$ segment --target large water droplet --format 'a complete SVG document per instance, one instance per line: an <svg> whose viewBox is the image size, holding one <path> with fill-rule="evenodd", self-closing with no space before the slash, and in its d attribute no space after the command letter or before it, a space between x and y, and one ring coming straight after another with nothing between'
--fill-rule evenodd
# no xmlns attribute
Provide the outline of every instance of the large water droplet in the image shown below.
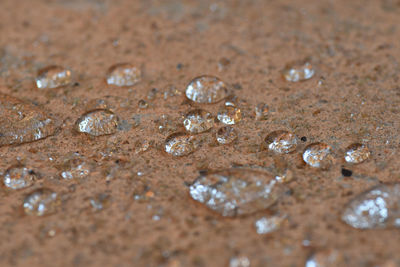
<svg viewBox="0 0 400 267"><path fill-rule="evenodd" d="M31 215L41 216L50 214L55 212L58 205L60 201L57 193L49 189L44 188L38 189L26 196L23 203L23 207L26 214Z"/></svg>
<svg viewBox="0 0 400 267"><path fill-rule="evenodd" d="M238 136L236 131L233 127L229 126L226 126L219 128L217 132L216 133L216 139L218 143L225 145L225 144L229 144L236 140Z"/></svg>
<svg viewBox="0 0 400 267"><path fill-rule="evenodd" d="M200 109L196 109L188 112L184 117L184 119L183 123L186 130L191 133L195 134L207 131L213 127L214 119L210 112Z"/></svg>
<svg viewBox="0 0 400 267"><path fill-rule="evenodd" d="M241 109L233 106L224 106L224 107L220 109L217 116L218 120L223 123L229 125L233 125L238 123L242 118Z"/></svg>
<svg viewBox="0 0 400 267"><path fill-rule="evenodd" d="M293 82L297 82L306 80L312 78L315 72L312 65L308 62L297 62L291 64L284 69L282 73L284 78L287 80L285 81Z"/></svg>
<svg viewBox="0 0 400 267"><path fill-rule="evenodd" d="M292 133L285 130L277 130L279 131L270 132L272 133L268 134L264 140L265 144L269 150L281 154L286 154L292 152L296 149L297 145L297 137Z"/></svg>
<svg viewBox="0 0 400 267"><path fill-rule="evenodd" d="M330 146L324 143L321 143L317 142L319 143L314 143L307 146L304 151L303 154L303 160L309 165L316 168L323 168L323 169L327 168L331 165L333 157L332 154L332 150Z"/></svg>
<svg viewBox="0 0 400 267"><path fill-rule="evenodd" d="M198 147L199 143L195 136L188 135L184 133L174 133L167 137L165 143L165 151L170 154L174 156L185 156L190 154L195 151Z"/></svg>
<svg viewBox="0 0 400 267"><path fill-rule="evenodd" d="M31 170L23 166L14 166L7 169L3 178L4 185L9 188L14 189L20 189L28 187L34 184L35 180L38 178L34 171Z"/></svg>
<svg viewBox="0 0 400 267"><path fill-rule="evenodd" d="M354 228L365 229L395 227L400 228L400 183L395 183L393 184L384 184L374 187L367 191L357 196L356 198L349 202L342 215L342 220Z"/></svg>
<svg viewBox="0 0 400 267"><path fill-rule="evenodd" d="M75 129L79 132L88 134L94 136L108 135L116 132L118 126L119 120L117 116L112 112L108 110L99 109L101 110L96 110L88 112L81 116L77 121L75 125Z"/></svg>
<svg viewBox="0 0 400 267"><path fill-rule="evenodd" d="M38 75L36 78L36 84L39 89L48 89L55 88L67 85L71 83L72 81L72 75L71 71L62 67L58 66L50 66L39 70Z"/></svg>
<svg viewBox="0 0 400 267"><path fill-rule="evenodd" d="M284 191L281 183L277 183L273 176L265 172L248 169L227 169L229 170L220 171L203 175L196 179L190 187L190 194L193 199L204 204L209 208L219 213L223 216L230 216L250 214L267 208L274 204Z"/></svg>
<svg viewBox="0 0 400 267"><path fill-rule="evenodd" d="M128 63L121 63L111 66L109 69L106 76L107 82L108 85L125 86L132 86L139 82L141 79L142 74L141 73L140 69Z"/></svg>
<svg viewBox="0 0 400 267"><path fill-rule="evenodd" d="M46 112L31 104L26 103L16 98L4 94L0 94L0 111L1 115L0 120L0 146L5 145L26 143L41 139L53 134L56 128L55 122Z"/></svg>
<svg viewBox="0 0 400 267"><path fill-rule="evenodd" d="M195 102L200 103L215 103L221 101L229 95L229 90L226 84L218 78L213 76L204 75L199 77L194 78L189 84L186 89L186 94L187 98Z"/></svg>
<svg viewBox="0 0 400 267"><path fill-rule="evenodd" d="M361 163L368 159L370 155L370 152L367 146L363 144L356 143L351 145L346 149L345 156L345 160L346 162L356 164Z"/></svg>

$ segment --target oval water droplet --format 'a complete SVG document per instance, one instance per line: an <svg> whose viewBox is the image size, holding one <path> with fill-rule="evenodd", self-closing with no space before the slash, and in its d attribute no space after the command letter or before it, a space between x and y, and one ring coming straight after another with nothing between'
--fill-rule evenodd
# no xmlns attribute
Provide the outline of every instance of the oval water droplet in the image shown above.
<svg viewBox="0 0 400 267"><path fill-rule="evenodd" d="M367 146L363 144L358 143L354 143L356 144L353 144L348 147L347 148L345 153L345 157L344 157L346 162L356 164L361 163L368 159L370 155L370 152Z"/></svg>
<svg viewBox="0 0 400 267"><path fill-rule="evenodd" d="M0 120L0 146L30 142L45 138L50 135L55 134L56 126L55 120L49 116L45 111L31 104L22 101L18 99L4 94L0 94L0 111L1 115Z"/></svg>
<svg viewBox="0 0 400 267"><path fill-rule="evenodd" d="M290 64L282 71L283 77L284 77L286 81L293 82L297 82L307 80L313 77L315 70L314 70L312 65L308 62L298 62Z"/></svg>
<svg viewBox="0 0 400 267"><path fill-rule="evenodd" d="M327 168L331 165L333 158L332 154L332 150L330 146L324 143L320 143L318 142L309 145L306 147L303 153L303 159L308 165L312 167L325 169Z"/></svg>
<svg viewBox="0 0 400 267"><path fill-rule="evenodd" d="M393 184L384 184L376 186L361 194L348 203L342 215L342 220L354 228L365 229L385 228L392 227L400 228L400 183L395 183Z"/></svg>
<svg viewBox="0 0 400 267"><path fill-rule="evenodd" d="M224 107L220 109L217 116L218 120L223 123L229 125L233 125L238 123L242 118L241 109L233 106L224 106Z"/></svg>
<svg viewBox="0 0 400 267"><path fill-rule="evenodd" d="M267 208L274 204L284 191L281 183L277 183L272 175L268 173L249 169L229 169L203 175L196 179L190 187L190 196L195 200L205 205L212 210L216 211L223 216L230 216L250 214Z"/></svg>
<svg viewBox="0 0 400 267"><path fill-rule="evenodd" d="M49 189L45 188L41 188L34 191L25 197L23 204L24 211L28 215L32 215L41 216L51 214L55 212L58 205L60 201L57 193Z"/></svg>
<svg viewBox="0 0 400 267"><path fill-rule="evenodd" d="M296 149L297 145L297 137L292 133L288 131L284 130L278 130L273 132L272 132L265 137L264 142L267 148L272 151L281 154L286 154L292 152Z"/></svg>
<svg viewBox="0 0 400 267"><path fill-rule="evenodd" d="M229 126L225 126L220 128L219 128L217 132L216 133L216 139L218 143L224 145L229 144L236 140L238 136L236 131L233 127Z"/></svg>
<svg viewBox="0 0 400 267"><path fill-rule="evenodd" d="M112 112L108 110L104 109L101 109L92 111L86 113L79 118L75 124L75 129L79 132L88 134L94 136L110 135L116 132L119 122L119 118Z"/></svg>
<svg viewBox="0 0 400 267"><path fill-rule="evenodd" d="M194 109L196 110L192 110L185 114L183 124L186 130L187 131L191 133L195 134L207 131L213 127L214 119L210 112L200 109Z"/></svg>
<svg viewBox="0 0 400 267"><path fill-rule="evenodd" d="M38 74L36 78L36 84L37 88L42 89L48 89L60 87L65 86L71 83L72 81L72 72L69 70L63 67L59 66L49 66L40 70L39 70Z"/></svg>
<svg viewBox="0 0 400 267"><path fill-rule="evenodd" d="M174 133L167 137L165 143L165 151L170 154L174 156L185 156L190 154L195 151L198 147L199 143L195 136L188 135L184 133Z"/></svg>
<svg viewBox="0 0 400 267"><path fill-rule="evenodd" d="M142 74L140 69L128 63L122 63L111 66L107 72L106 78L108 86L109 85L113 85L122 87L127 86L132 86L140 82Z"/></svg>
<svg viewBox="0 0 400 267"><path fill-rule="evenodd" d="M14 166L7 169L4 175L3 180L5 186L11 189L22 189L33 185L35 181L38 178L34 171L31 170L23 166Z"/></svg>
<svg viewBox="0 0 400 267"><path fill-rule="evenodd" d="M207 103L209 104L218 102L229 96L229 90L227 85L223 81L216 77L207 75L194 78L189 84L186 89L186 94L187 98L195 102L200 103Z"/></svg>

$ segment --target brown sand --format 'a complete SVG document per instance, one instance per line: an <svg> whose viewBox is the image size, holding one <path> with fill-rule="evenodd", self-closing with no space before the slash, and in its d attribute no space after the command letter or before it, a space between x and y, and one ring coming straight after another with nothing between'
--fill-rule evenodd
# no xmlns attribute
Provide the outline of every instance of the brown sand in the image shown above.
<svg viewBox="0 0 400 267"><path fill-rule="evenodd" d="M380 182L398 181L400 176L399 161L399 45L400 5L397 0L368 1L256 0L243 1L97 0L0 0L0 91L34 103L56 114L62 124L60 131L44 140L18 146L0 147L0 170L4 171L18 160L37 171L43 178L32 187L17 191L2 189L0 211L0 266L228 266L230 258L239 255L247 256L253 266L303 266L310 253L322 249L337 249L345 258L348 266L376 266L390 260L394 266L400 266L400 235L398 230L356 230L340 221L340 214L345 204L358 193ZM269 210L245 217L229 219L223 218L191 200L186 185L198 176L198 171L228 168L236 164L273 166L274 160L268 153L257 150L265 134L278 129L287 129L308 139L294 153L283 158L295 175L288 187L292 190ZM205 134L207 140L198 151L186 157L173 158L162 151L162 145L168 133L159 133L155 121L165 113L176 119L194 105L178 94L165 100L160 92L147 109L139 109L137 104L153 87L162 92L174 87L183 92L186 85L193 77L204 74L214 74L234 86L244 118L235 128L239 134L237 142L228 146L214 146L212 139L215 129ZM134 123L134 114L141 114L140 125L104 137L92 138L72 132L73 124L79 116L92 107L91 99L105 99L116 114L129 123ZM62 194L63 202L55 214L43 217L24 216L21 206L25 195L34 189L45 186ZM307 143L322 141L331 144L337 156L335 164L327 171L313 170L302 165L299 155ZM33 79L40 68L54 64L68 67L73 70L77 84L57 89L39 90L34 86ZM144 73L143 82L129 88L108 87L104 80L107 68L118 62L130 62L142 68ZM60 178L60 165L69 152L78 152L92 162L94 170L87 179L67 181ZM355 141L367 142L373 155L369 161L349 168L353 171L353 177L345 178L341 175L343 149ZM280 72L288 62L309 58L316 68L316 75L308 81L290 84L282 79ZM279 212L289 217L277 232L262 236L256 234L253 222L261 216ZM268 121L255 121L252 116L255 105L262 101L271 107ZM94 212L88 199L101 193L109 194L110 200L103 210ZM135 154L135 143L139 140L155 141L152 149L143 153ZM215 113L219 104L205 107ZM134 195L146 195L145 199L134 201Z"/></svg>

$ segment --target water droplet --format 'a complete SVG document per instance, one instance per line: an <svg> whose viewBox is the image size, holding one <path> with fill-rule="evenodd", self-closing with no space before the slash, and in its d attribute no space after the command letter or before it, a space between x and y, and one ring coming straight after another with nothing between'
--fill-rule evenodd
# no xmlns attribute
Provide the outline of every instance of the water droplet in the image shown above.
<svg viewBox="0 0 400 267"><path fill-rule="evenodd" d="M220 128L219 128L217 132L216 133L216 138L217 142L224 145L229 144L236 140L238 136L236 131L233 127L229 126L225 126Z"/></svg>
<svg viewBox="0 0 400 267"><path fill-rule="evenodd" d="M132 86L138 83L141 79L142 74L141 73L140 69L128 63L121 63L111 66L109 69L106 76L107 82L108 85L125 86Z"/></svg>
<svg viewBox="0 0 400 267"><path fill-rule="evenodd" d="M354 228L365 229L395 227L400 228L400 183L396 183L392 184L383 184L372 188L365 192L360 194L356 198L349 202L342 215L342 220Z"/></svg>
<svg viewBox="0 0 400 267"><path fill-rule="evenodd" d="M207 103L209 104L218 102L226 98L229 94L229 90L226 84L218 78L213 76L204 75L199 77L194 78L189 84L186 89L186 94L187 98L195 102L200 103Z"/></svg>
<svg viewBox="0 0 400 267"><path fill-rule="evenodd" d="M254 225L255 225L256 231L259 234L267 234L272 232L278 229L286 218L287 217L277 216L273 216L271 217L263 217L257 220Z"/></svg>
<svg viewBox="0 0 400 267"><path fill-rule="evenodd" d="M84 178L88 176L90 172L90 167L88 163L81 157L77 154L74 154L73 157L65 161L63 165L63 171L61 172L61 176L65 179L75 179Z"/></svg>
<svg viewBox="0 0 400 267"><path fill-rule="evenodd" d="M200 109L196 109L188 112L184 117L183 125L188 132L195 134L207 131L213 127L214 119L210 112Z"/></svg>
<svg viewBox="0 0 400 267"><path fill-rule="evenodd" d="M62 67L58 66L50 66L39 70L38 75L36 79L36 82L37 88L42 89L48 89L55 88L67 85L71 83L72 81L72 75L71 71Z"/></svg>
<svg viewBox="0 0 400 267"><path fill-rule="evenodd" d="M55 122L52 118L48 116L46 112L31 104L26 103L16 98L4 94L0 94L0 111L1 115L0 120L0 146L4 145L19 144L34 141L45 138L50 135L54 134L56 127Z"/></svg>
<svg viewBox="0 0 400 267"><path fill-rule="evenodd" d="M108 205L110 200L110 196L107 194L102 193L100 194L99 194L94 197L90 198L90 203L93 209L93 211L99 211L103 209Z"/></svg>
<svg viewBox="0 0 400 267"><path fill-rule="evenodd" d="M25 197L23 204L24 211L28 215L32 215L41 216L51 214L55 212L58 205L60 201L57 193L49 189L43 188L34 191Z"/></svg>
<svg viewBox="0 0 400 267"><path fill-rule="evenodd" d="M148 108L148 103L144 100L142 99L138 101L138 106L140 109L144 109Z"/></svg>
<svg viewBox="0 0 400 267"><path fill-rule="evenodd" d="M270 150L280 154L286 154L292 152L296 149L297 145L297 137L292 133L285 130L280 130L272 132L266 136L264 140L265 144L268 148Z"/></svg>
<svg viewBox="0 0 400 267"><path fill-rule="evenodd" d="M168 115L163 114L159 119L155 120L156 125L157 123L157 128L160 133L165 133L169 132L170 133L176 131L178 128L176 121L175 121Z"/></svg>
<svg viewBox="0 0 400 267"><path fill-rule="evenodd" d="M303 153L303 160L309 165L316 168L323 168L323 169L327 168L331 165L333 156L332 155L332 150L330 146L324 143L322 143L316 142L318 143L314 143L307 146Z"/></svg>
<svg viewBox="0 0 400 267"><path fill-rule="evenodd" d="M305 267L333 267L344 266L348 266L345 262L343 257L340 255L338 251L334 250L323 250L316 253L314 253L306 262Z"/></svg>
<svg viewBox="0 0 400 267"><path fill-rule="evenodd" d="M5 186L12 189L20 189L28 187L33 185L34 181L38 178L36 174L31 170L25 167L21 166L13 166L6 170L3 180Z"/></svg>
<svg viewBox="0 0 400 267"><path fill-rule="evenodd" d="M190 154L196 150L199 144L195 137L184 133L174 133L167 137L165 143L165 151L170 154L174 156L185 156Z"/></svg>
<svg viewBox="0 0 400 267"><path fill-rule="evenodd" d="M226 106L219 110L217 117L219 121L223 123L228 125L232 125L236 124L241 120L242 116L241 111L239 108L231 106Z"/></svg>
<svg viewBox="0 0 400 267"><path fill-rule="evenodd" d="M255 116L256 120L266 120L268 117L269 108L267 104L261 103L255 107Z"/></svg>
<svg viewBox="0 0 400 267"><path fill-rule="evenodd" d="M370 152L367 146L363 144L356 143L351 145L346 149L345 156L345 161L349 163L353 163L356 164L361 163L368 159L370 155Z"/></svg>
<svg viewBox="0 0 400 267"><path fill-rule="evenodd" d="M227 169L229 170L220 171L203 175L196 179L190 187L190 194L193 199L204 204L209 208L217 212L223 216L227 216L244 215L256 212L267 208L276 202L283 192L282 184L276 182L273 176L265 172L248 169Z"/></svg>
<svg viewBox="0 0 400 267"><path fill-rule="evenodd" d="M75 129L79 132L88 134L94 136L108 135L116 132L118 126L119 120L117 116L112 112L108 110L98 109L100 110L89 111L91 112L86 113L80 117L77 121L75 125Z"/></svg>
<svg viewBox="0 0 400 267"><path fill-rule="evenodd" d="M230 259L229 267L250 267L250 262L248 258L244 256L239 256L241 257L235 257Z"/></svg>
<svg viewBox="0 0 400 267"><path fill-rule="evenodd" d="M282 73L286 81L293 82L297 82L306 80L312 78L315 72L312 65L308 62L299 62L291 64L284 69Z"/></svg>
<svg viewBox="0 0 400 267"><path fill-rule="evenodd" d="M153 143L147 140L137 140L135 143L135 153L137 154L142 153L148 150L152 144Z"/></svg>

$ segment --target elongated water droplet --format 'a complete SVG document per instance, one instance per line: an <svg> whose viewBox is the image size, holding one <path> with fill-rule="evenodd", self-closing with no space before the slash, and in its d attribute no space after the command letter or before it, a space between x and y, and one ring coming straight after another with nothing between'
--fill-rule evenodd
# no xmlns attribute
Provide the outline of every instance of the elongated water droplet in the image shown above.
<svg viewBox="0 0 400 267"><path fill-rule="evenodd" d="M184 117L183 125L188 132L195 134L207 131L213 127L214 119L210 112L200 109L196 109L188 112Z"/></svg>
<svg viewBox="0 0 400 267"><path fill-rule="evenodd" d="M220 171L203 175L196 179L190 187L190 194L193 199L205 205L209 208L217 212L223 216L230 216L250 214L267 208L274 204L284 191L281 183L277 183L272 175L268 173L249 169L227 169L229 170Z"/></svg>
<svg viewBox="0 0 400 267"><path fill-rule="evenodd" d="M99 109L101 110L96 110L86 113L79 118L75 124L75 129L79 132L88 134L94 136L99 136L112 134L116 132L118 127L119 119L113 112L107 110Z"/></svg>
<svg viewBox="0 0 400 267"><path fill-rule="evenodd" d="M128 86L132 86L138 83L141 79L142 74L141 73L140 69L128 63L122 63L111 66L109 69L106 76L107 76L107 84L110 85L121 86L119 87Z"/></svg>
<svg viewBox="0 0 400 267"><path fill-rule="evenodd" d="M273 216L271 217L263 217L257 220L254 225L255 225L256 231L259 234L267 234L277 230L283 222L284 221L286 217L282 216Z"/></svg>
<svg viewBox="0 0 400 267"><path fill-rule="evenodd" d="M186 89L186 94L187 98L195 102L200 103L207 103L209 104L218 102L222 100L228 96L230 92L226 84L218 78L213 76L204 75L199 77L194 78L189 84Z"/></svg>
<svg viewBox="0 0 400 267"><path fill-rule="evenodd" d="M229 144L236 140L238 136L236 131L233 127L229 126L225 126L220 128L219 128L217 132L216 133L216 139L218 143L224 145Z"/></svg>
<svg viewBox="0 0 400 267"><path fill-rule="evenodd" d="M190 154L196 150L199 144L198 141L195 136L188 135L184 133L174 133L167 137L165 143L165 151L170 154L174 156L185 156Z"/></svg>
<svg viewBox="0 0 400 267"><path fill-rule="evenodd" d="M346 149L345 156L345 160L346 162L356 164L361 163L368 159L370 155L370 152L367 146L363 144L356 143L351 145Z"/></svg>
<svg viewBox="0 0 400 267"><path fill-rule="evenodd" d="M41 216L51 214L55 212L58 205L60 201L57 193L49 189L43 188L42 189L38 189L27 195L24 201L23 206L24 210L27 215L32 215Z"/></svg>
<svg viewBox="0 0 400 267"><path fill-rule="evenodd" d="M217 116L218 120L223 123L229 125L233 125L238 123L242 118L241 109L233 106L224 106L224 107L220 109Z"/></svg>
<svg viewBox="0 0 400 267"><path fill-rule="evenodd" d="M72 82L72 75L71 71L60 66L50 66L39 70L38 75L36 79L36 84L37 88L42 89L48 89L55 88L68 85Z"/></svg>
<svg viewBox="0 0 400 267"><path fill-rule="evenodd" d="M295 63L290 64L283 70L282 74L286 81L293 82L297 82L307 80L313 77L313 76L315 72L312 65L308 62L297 62Z"/></svg>
<svg viewBox="0 0 400 267"><path fill-rule="evenodd" d="M297 145L297 137L292 133L285 130L277 130L279 131L270 132L272 133L268 134L264 140L266 147L270 150L277 153L282 154L286 154L292 152L296 149Z"/></svg>
<svg viewBox="0 0 400 267"><path fill-rule="evenodd" d="M14 166L7 169L3 178L4 185L9 188L14 189L20 189L28 187L33 185L35 181L38 178L34 171L31 170L23 166Z"/></svg>
<svg viewBox="0 0 400 267"><path fill-rule="evenodd" d="M383 228L394 227L400 228L400 183L395 183L393 184L384 184L374 187L367 191L357 196L356 198L349 202L342 215L342 220L354 228L365 229Z"/></svg>
<svg viewBox="0 0 400 267"><path fill-rule="evenodd" d="M54 134L56 127L55 120L49 116L46 112L31 104L22 101L18 99L4 94L0 94L0 146L4 145L19 144L34 141L45 138L50 135Z"/></svg>
<svg viewBox="0 0 400 267"><path fill-rule="evenodd" d="M331 165L333 157L332 154L332 150L330 146L324 143L314 143L307 146L303 153L303 159L309 166L317 168L323 168L323 169L327 168Z"/></svg>

